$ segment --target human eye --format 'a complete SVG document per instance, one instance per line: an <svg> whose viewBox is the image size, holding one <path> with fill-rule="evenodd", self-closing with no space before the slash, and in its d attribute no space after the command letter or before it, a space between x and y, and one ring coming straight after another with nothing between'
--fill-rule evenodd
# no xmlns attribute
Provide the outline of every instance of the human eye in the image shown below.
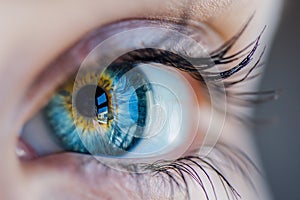
<svg viewBox="0 0 300 200"><path fill-rule="evenodd" d="M210 135L209 124L201 124L203 118L208 118L213 122L219 118L219 123L213 125L216 132L221 132L225 117L226 110L222 110L230 89L248 78L259 64L263 52L256 54L261 34L241 50L233 54L227 53L244 31L248 24L230 40L217 49L220 44L220 38L209 27L199 23L186 22L181 24L175 22L139 19L133 19L110 24L93 31L50 65L51 74L47 70L39 77L49 76L54 78L50 84L56 85L54 90L44 102L45 106L25 124L21 136L23 143L29 144L37 157L49 156L54 153L63 155L73 153L86 154L94 159L83 164L87 166L100 165L105 168L124 173L138 173L139 179L156 173L155 180L159 184L166 179L169 185L160 192L173 197L180 194L182 198L189 198L189 184L185 183L187 177L196 181L206 198L212 198L220 194L206 192L215 187L207 168L213 171L224 185L224 190L238 199L238 193L213 162L205 160L200 147L209 147L208 140L216 144L219 135ZM244 69L245 73L240 76L236 74ZM206 107L211 107L212 111L206 112ZM203 181L209 181L208 185L203 185ZM236 79L231 80L232 75Z"/></svg>
<svg viewBox="0 0 300 200"><path fill-rule="evenodd" d="M126 155L138 152L144 157L153 156L145 150L158 154L163 150L173 152L171 148L172 143L179 144L186 149L193 140L197 131L197 123L200 111L195 112L199 104L199 93L203 90L204 82L199 70L193 68L192 59L189 63L187 56L193 56L201 54L205 55L207 51L194 40L179 32L184 27L177 25L169 28L172 24L166 22L162 25L152 20L131 20L103 27L91 37L87 38L63 57L60 62L53 64L62 68L73 68L72 75L63 84L47 105L33 122L45 121L46 127L50 125L47 132L53 132L63 144L62 146L67 150L105 156L105 151L111 149L112 157L114 154ZM187 31L202 38L208 38L208 31L212 37L211 31L206 27L199 27L195 30L190 27ZM75 58L73 54L77 55L81 52L89 52L89 55L78 55L85 58L82 63L72 62ZM35 127L31 122L24 127L24 137L33 132L30 127ZM214 64L207 54L203 63L208 68ZM134 147L139 150L127 152ZM106 149L106 144L112 144ZM208 42L202 39L201 43ZM156 160L160 155L155 155ZM61 63L67 63L64 67ZM191 79L190 75L196 76ZM118 150L127 151L122 153ZM105 33L107 38L103 39ZM95 141L101 142L97 145ZM218 74L211 77L218 77Z"/></svg>
<svg viewBox="0 0 300 200"><path fill-rule="evenodd" d="M257 93L254 88L260 71L265 50L266 39L261 39L270 33L265 28L266 20L259 21L261 14L253 14L252 10L243 14L236 14L237 8L227 9L231 4L224 1L201 1L192 3L179 10L182 2L177 1L153 2L119 2L118 6L110 7L112 4L105 0L100 3L93 2L89 5L76 2L52 13L51 18L45 11L45 25L38 26L40 31L32 32L34 36L24 33L25 40L21 43L29 45L20 57L15 57L12 67L22 62L22 67L17 70L18 78L11 77L9 72L1 81L15 79L11 84L11 91L19 91L13 94L3 95L4 100L14 96L3 111L5 114L11 104L21 102L1 125L12 119L9 124L14 127L3 132L9 132L14 128L20 130L16 152L20 160L8 159L2 166L11 168L14 173L8 183L19 182L15 185L20 193L8 191L13 196L42 199L255 199L256 193L264 193L264 189L260 184L259 175L251 155L253 148L248 146L248 139L243 134L248 128L243 126L250 121L248 117L250 105L273 97L273 92ZM1 183L6 181L5 169L0 171L5 177ZM16 90L16 80L22 82ZM231 16L235 13L238 17L234 20ZM83 11L74 14L74 9ZM2 188L9 188L11 184L7 184ZM7 146L4 141L1 150Z"/></svg>

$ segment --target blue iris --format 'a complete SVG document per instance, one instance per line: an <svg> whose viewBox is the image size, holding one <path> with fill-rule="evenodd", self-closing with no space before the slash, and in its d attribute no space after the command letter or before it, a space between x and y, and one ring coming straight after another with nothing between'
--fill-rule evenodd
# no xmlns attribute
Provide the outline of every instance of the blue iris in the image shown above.
<svg viewBox="0 0 300 200"><path fill-rule="evenodd" d="M85 153L89 153L85 147L82 143L80 138L77 132L72 115L68 109L66 109L66 103L71 101L71 94L66 91L62 91L54 96L46 107L44 111L46 115L50 125L53 131L58 138L61 143L61 145L65 150L78 152Z"/></svg>
<svg viewBox="0 0 300 200"><path fill-rule="evenodd" d="M107 68L104 74L112 83L109 89L101 85L101 80L98 85L89 84L86 80L90 80L91 78L84 80L84 84L75 92L75 98L72 100L72 89L70 92L70 87L62 87L53 97L45 109L46 116L53 131L55 136L60 140L63 148L67 150L77 152L111 156L121 155L127 151L131 151L138 143L146 125L149 100L151 89L150 85L144 74L140 71L133 73L125 73L134 67L130 65L119 67L113 65ZM72 111L74 107L78 114L74 117ZM95 126L95 119L97 119L97 129ZM94 72L90 71L85 77Z"/></svg>
<svg viewBox="0 0 300 200"><path fill-rule="evenodd" d="M133 94L130 98L129 103L129 110L131 111L130 114L131 119L135 121L136 123L138 119L138 98L136 94L134 96Z"/></svg>

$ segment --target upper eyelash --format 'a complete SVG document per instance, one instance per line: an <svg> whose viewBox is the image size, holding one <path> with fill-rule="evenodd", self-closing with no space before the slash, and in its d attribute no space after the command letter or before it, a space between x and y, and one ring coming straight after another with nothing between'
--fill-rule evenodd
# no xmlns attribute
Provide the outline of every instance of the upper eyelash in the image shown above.
<svg viewBox="0 0 300 200"><path fill-rule="evenodd" d="M266 28L266 25L256 39L237 52L229 55L227 55L232 48L244 32L245 32L253 17L252 15L249 20L245 24L238 33L214 51L210 53L210 57L200 57L196 58L185 55L180 55L166 50L147 48L135 50L125 54L117 59L113 64L119 64L123 62L130 62L131 64L148 63L158 63L173 67L182 71L187 72L195 79L205 84L204 80L217 91L220 89L217 85L215 87L214 82L223 81L228 102L236 106L251 106L255 104L262 103L271 100L276 99L279 93L277 90L269 91L253 92L249 91L241 93L231 91L232 87L258 77L261 74L254 74L256 69L263 66L262 59L266 49L265 45L255 61L254 58L259 47L261 38ZM219 72L209 72L210 69L218 65L229 64L239 60L241 60L235 66L231 67L227 70ZM241 121L247 125L251 125L254 121L253 117L245 116L238 116L234 113L228 112L227 114L237 120ZM239 80L229 80L232 76L237 74L243 70L241 69L249 69ZM222 108L215 108L220 110Z"/></svg>
<svg viewBox="0 0 300 200"><path fill-rule="evenodd" d="M189 193L187 181L185 175L189 175L189 177L197 182L200 186L205 195L206 199L209 200L209 196L206 190L208 186L204 186L203 181L196 170L198 169L204 176L209 182L212 189L214 193L213 195L216 200L217 196L215 189L214 183L209 175L208 170L212 170L218 176L227 195L227 199L231 199L230 196L237 200L241 198L241 196L235 188L229 181L220 167L220 163L216 160L210 156L202 157L196 154L191 154L190 156L186 156L173 161L158 161L152 164L146 165L145 170L149 169L155 173L153 175L164 174L176 182L176 186L180 188L185 191L188 199L190 198ZM241 174L254 190L256 190L255 186L252 179L250 175L254 172L261 174L259 169L252 161L244 152L237 148L230 147L223 143L217 143L214 149L215 154L217 151L220 155L218 158L223 160L227 162L232 164L228 166L221 165L228 168L236 170ZM178 174L180 170L183 172ZM179 182L182 181L183 185ZM177 177L180 180L176 180Z"/></svg>
<svg viewBox="0 0 300 200"><path fill-rule="evenodd" d="M226 56L228 52L234 45L240 37L244 32L249 24L252 18L251 18L236 35L226 42L219 48L215 51L211 52L209 57L198 57L196 58L185 55L179 55L170 51L160 49L146 48L134 50L123 55L118 58L113 64L119 64L123 62L128 62L132 64L147 63L158 63L177 68L178 69L189 73L196 79L203 82L203 75L205 75L204 79L212 82L216 81L225 80L236 74L241 70L249 66L258 48L261 37L266 27L264 28L256 39L241 50L231 55ZM229 88L248 79L254 78L248 76L252 74L253 70L261 65L261 60L263 55L265 51L265 46L263 50L259 57L259 58L244 77L237 81L229 81L224 83L225 87ZM219 72L220 73L206 71L218 65L229 64L240 59L242 59L238 64L225 71ZM252 46L253 46L251 50L248 53L247 50ZM201 74L198 74L200 70Z"/></svg>
<svg viewBox="0 0 300 200"><path fill-rule="evenodd" d="M251 60L259 44L260 39L266 27L265 26L263 30L256 39L241 50L231 55L226 56L244 32L250 23L253 17L253 15L239 32L230 39L214 51L210 52L208 57L190 57L186 55L179 55L175 53L168 51L160 49L147 48L134 50L119 57L117 60L123 62L129 62L137 64L143 62L155 62L160 63L179 68L181 70L185 70L189 72L205 71L217 65L228 64L240 59L244 56L246 57L239 63L239 67L237 71L237 66L233 67L226 71L216 74L220 79L224 79L228 78L236 73L241 69L247 66L250 62L245 62ZM251 51L244 55L243 54L253 45L254 45ZM195 67L190 62L191 60Z"/></svg>

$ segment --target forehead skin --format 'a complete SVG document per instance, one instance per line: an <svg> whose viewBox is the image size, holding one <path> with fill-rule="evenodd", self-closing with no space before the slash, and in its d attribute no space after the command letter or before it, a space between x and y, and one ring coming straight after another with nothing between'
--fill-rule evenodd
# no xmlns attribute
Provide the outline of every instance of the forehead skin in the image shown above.
<svg viewBox="0 0 300 200"><path fill-rule="evenodd" d="M0 36L1 40L0 51L0 108L1 112L0 121L0 147L1 157L6 159L0 166L0 195L5 195L13 186L15 193L24 185L18 162L14 154L16 140L22 121L18 120L22 114L18 112L22 106L21 100L33 80L53 59L86 33L99 26L121 19L137 17L182 17L187 4L189 16L193 19L205 22L211 26L225 39L233 35L254 12L257 12L248 32L244 37L244 41L255 38L264 25L268 24L268 39L275 28L281 1L277 0L200 0L196 1L178 0L106 0L74 1L61 0L57 1L8 1L1 1L0 12L0 21L1 27ZM239 48L242 43L236 46Z"/></svg>

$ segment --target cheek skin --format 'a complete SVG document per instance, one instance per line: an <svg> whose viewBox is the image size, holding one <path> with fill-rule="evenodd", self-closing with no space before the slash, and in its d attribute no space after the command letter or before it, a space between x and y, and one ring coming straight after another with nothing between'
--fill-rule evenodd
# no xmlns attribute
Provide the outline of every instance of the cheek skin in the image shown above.
<svg viewBox="0 0 300 200"><path fill-rule="evenodd" d="M52 198L60 200L67 199L121 199L121 197L127 196L133 199L137 199L137 189L132 179L128 175L118 172L111 172L96 161L90 161L89 156L79 155L62 154L58 155L55 155L24 163L23 168L24 172L28 175L27 181L31 184L33 191L39 191L36 194L36 199L50 199ZM43 177L43 185L40 185L40 177Z"/></svg>
<svg viewBox="0 0 300 200"><path fill-rule="evenodd" d="M140 194L146 199L168 199L168 187L163 187L164 190L156 188L157 184L160 184L161 179L152 175L140 175L138 179L136 179L135 175L109 169L104 166L97 161L90 158L91 156L74 154L59 154L24 163L22 168L28 176L26 182L31 185L28 191L32 189L31 198L33 193L36 199L54 199L58 200L73 199L75 200L90 199L104 200L109 199L131 199L140 199ZM174 193L175 197L182 199L181 194ZM43 185L41 185L41 177L43 177ZM148 183L150 178L153 184ZM139 185L137 185L137 180L139 180Z"/></svg>

